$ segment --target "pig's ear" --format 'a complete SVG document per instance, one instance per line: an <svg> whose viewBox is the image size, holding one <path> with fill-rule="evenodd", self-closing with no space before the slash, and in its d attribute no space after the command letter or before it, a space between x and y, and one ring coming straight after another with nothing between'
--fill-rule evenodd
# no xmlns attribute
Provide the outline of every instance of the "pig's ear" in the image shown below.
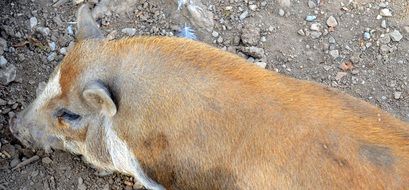
<svg viewBox="0 0 409 190"><path fill-rule="evenodd" d="M82 94L84 98L88 105L95 109L97 111L106 114L111 117L115 115L117 111L117 107L115 104L112 94L107 86L102 83L103 82L97 81L93 81L88 84L85 88Z"/></svg>
<svg viewBox="0 0 409 190"><path fill-rule="evenodd" d="M79 9L77 15L77 25L78 29L76 35L76 39L79 41L89 39L100 39L104 38L102 33L99 29L97 24L91 14L91 12L87 4L83 4Z"/></svg>

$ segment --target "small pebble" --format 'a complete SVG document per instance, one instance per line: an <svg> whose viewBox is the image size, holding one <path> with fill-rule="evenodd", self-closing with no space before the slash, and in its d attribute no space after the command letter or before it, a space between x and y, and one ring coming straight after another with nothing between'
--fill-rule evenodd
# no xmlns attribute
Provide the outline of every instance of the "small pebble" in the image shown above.
<svg viewBox="0 0 409 190"><path fill-rule="evenodd" d="M310 30L315 31L320 31L322 27L320 23L313 23L312 25L311 23Z"/></svg>
<svg viewBox="0 0 409 190"><path fill-rule="evenodd" d="M65 55L66 55L67 51L67 48L64 47L59 50L60 54Z"/></svg>
<svg viewBox="0 0 409 190"><path fill-rule="evenodd" d="M379 38L379 42L383 44L387 44L390 43L391 40L390 35L384 35Z"/></svg>
<svg viewBox="0 0 409 190"><path fill-rule="evenodd" d="M394 94L394 98L397 100L401 98L402 92L395 92Z"/></svg>
<svg viewBox="0 0 409 190"><path fill-rule="evenodd" d="M348 74L345 72L338 72L336 75L335 79L338 81L340 80Z"/></svg>
<svg viewBox="0 0 409 190"><path fill-rule="evenodd" d="M14 159L10 161L10 167L13 168L15 167L21 162L18 157L15 157Z"/></svg>
<svg viewBox="0 0 409 190"><path fill-rule="evenodd" d="M121 30L121 32L129 36L134 36L136 33L136 29L134 28L125 28Z"/></svg>
<svg viewBox="0 0 409 190"><path fill-rule="evenodd" d="M326 24L330 27L336 27L338 24L337 19L336 21L335 17L331 16L327 19Z"/></svg>
<svg viewBox="0 0 409 190"><path fill-rule="evenodd" d="M385 8L380 10L380 15L386 17L391 17L392 15L391 11L389 9Z"/></svg>
<svg viewBox="0 0 409 190"><path fill-rule="evenodd" d="M67 33L72 36L73 35L74 35L73 29L72 25L68 25L67 29Z"/></svg>
<svg viewBox="0 0 409 190"><path fill-rule="evenodd" d="M254 62L254 64L260 67L265 69L267 65L267 63L259 61L255 61L257 62Z"/></svg>
<svg viewBox="0 0 409 190"><path fill-rule="evenodd" d="M328 52L330 53L329 54L335 59L339 57L339 51L337 50L332 50Z"/></svg>
<svg viewBox="0 0 409 190"><path fill-rule="evenodd" d="M253 4L251 5L249 5L250 10L255 11L257 9L257 5Z"/></svg>
<svg viewBox="0 0 409 190"><path fill-rule="evenodd" d="M49 157L45 157L43 158L42 159L42 163L46 164L50 164L52 161Z"/></svg>
<svg viewBox="0 0 409 190"><path fill-rule="evenodd" d="M313 31L313 33L312 31L310 35L312 37L310 38L317 39L323 34L321 32Z"/></svg>
<svg viewBox="0 0 409 190"><path fill-rule="evenodd" d="M330 36L328 40L329 43L331 44L335 44L336 42L335 38L331 36Z"/></svg>
<svg viewBox="0 0 409 190"><path fill-rule="evenodd" d="M310 16L306 16L305 20L309 22L311 22L315 20L316 20L317 17L314 15L308 15Z"/></svg>
<svg viewBox="0 0 409 190"><path fill-rule="evenodd" d="M248 15L248 11L247 10L245 11L244 12L240 14L239 18L240 20L244 20Z"/></svg>
<svg viewBox="0 0 409 190"><path fill-rule="evenodd" d="M370 33L368 32L364 32L364 38L365 40L369 40L371 37Z"/></svg>
<svg viewBox="0 0 409 190"><path fill-rule="evenodd" d="M45 37L47 37L50 33L50 29L46 27L37 27L36 30L38 32L44 36Z"/></svg>
<svg viewBox="0 0 409 190"><path fill-rule="evenodd" d="M54 60L57 55L55 52L50 53L47 57L47 60L50 62Z"/></svg>
<svg viewBox="0 0 409 190"><path fill-rule="evenodd" d="M219 33L215 31L213 31L212 34L213 37L216 38L219 36Z"/></svg>
<svg viewBox="0 0 409 190"><path fill-rule="evenodd" d="M300 31L299 29L297 33L302 36L305 36L305 33L303 29L300 29Z"/></svg>
<svg viewBox="0 0 409 190"><path fill-rule="evenodd" d="M399 42L403 37L401 33L397 30L393 30L395 31L389 33L389 35L392 40L392 41L397 42Z"/></svg>
<svg viewBox="0 0 409 190"><path fill-rule="evenodd" d="M404 29L407 34L409 34L409 26L404 26Z"/></svg>
<svg viewBox="0 0 409 190"><path fill-rule="evenodd" d="M30 27L31 29L37 26L38 22L37 18L35 17L31 17L29 21L30 21Z"/></svg>
<svg viewBox="0 0 409 190"><path fill-rule="evenodd" d="M308 7L311 8L315 8L317 6L315 2L313 0L309 0L308 3Z"/></svg>
<svg viewBox="0 0 409 190"><path fill-rule="evenodd" d="M56 43L54 42L50 42L49 45L51 51L55 51L56 49Z"/></svg>
<svg viewBox="0 0 409 190"><path fill-rule="evenodd" d="M4 67L8 62L5 58L4 56L0 56L0 68Z"/></svg>
<svg viewBox="0 0 409 190"><path fill-rule="evenodd" d="M283 9L279 9L279 14L280 16L284 16L285 15L285 11Z"/></svg>
<svg viewBox="0 0 409 190"><path fill-rule="evenodd" d="M382 20L381 25L381 27L386 29L387 27L386 20Z"/></svg>

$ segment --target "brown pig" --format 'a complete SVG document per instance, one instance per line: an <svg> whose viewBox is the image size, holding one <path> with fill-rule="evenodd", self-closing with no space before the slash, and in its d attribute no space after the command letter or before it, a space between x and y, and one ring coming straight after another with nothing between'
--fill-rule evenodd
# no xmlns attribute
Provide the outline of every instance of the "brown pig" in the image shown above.
<svg viewBox="0 0 409 190"><path fill-rule="evenodd" d="M237 56L202 43L180 38L160 37L138 37L110 41L105 40L93 19L87 6L81 6L78 16L78 42L55 69L42 93L26 109L10 120L10 130L24 145L66 150L84 156L86 160L101 169L123 173L134 177L149 189L309 189L409 189L409 125L387 113L365 102L315 83L295 79L257 67Z"/></svg>

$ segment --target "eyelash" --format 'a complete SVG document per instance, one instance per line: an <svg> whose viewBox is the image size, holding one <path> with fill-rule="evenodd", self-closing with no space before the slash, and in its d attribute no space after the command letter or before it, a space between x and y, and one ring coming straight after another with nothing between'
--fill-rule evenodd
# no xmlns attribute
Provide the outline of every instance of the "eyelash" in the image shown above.
<svg viewBox="0 0 409 190"><path fill-rule="evenodd" d="M81 116L72 112L68 110L63 108L63 109L58 110L56 114L56 117L64 119L64 120L73 121L77 120L81 118Z"/></svg>

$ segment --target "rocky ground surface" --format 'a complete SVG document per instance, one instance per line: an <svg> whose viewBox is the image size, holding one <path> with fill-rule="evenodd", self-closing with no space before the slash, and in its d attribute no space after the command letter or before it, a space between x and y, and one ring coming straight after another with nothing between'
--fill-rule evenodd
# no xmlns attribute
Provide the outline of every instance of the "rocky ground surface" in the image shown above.
<svg viewBox="0 0 409 190"><path fill-rule="evenodd" d="M264 68L301 79L315 81L335 88L374 104L404 120L409 121L409 1L403 0L280 0L273 1L251 0L202 1L198 0L184 1L168 0L89 0L94 7L93 14L108 38L114 39L126 36L155 35L173 36L178 34L183 26L189 26L196 31L197 39L230 52L235 53ZM10 134L7 122L8 118L23 109L35 97L37 87L42 85L55 67L74 44L75 24L75 12L82 0L15 0L2 0L0 4L0 189L46 189L136 189L141 188L131 177L116 174L104 177L94 176L95 170L85 165L80 157L57 151L51 154L46 154L41 151L33 152L21 146Z"/></svg>

